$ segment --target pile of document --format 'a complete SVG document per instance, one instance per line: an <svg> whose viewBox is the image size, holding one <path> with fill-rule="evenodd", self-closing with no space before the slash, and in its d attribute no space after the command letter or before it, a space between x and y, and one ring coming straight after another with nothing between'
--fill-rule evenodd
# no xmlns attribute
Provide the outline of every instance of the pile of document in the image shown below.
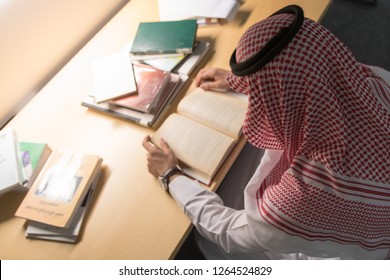
<svg viewBox="0 0 390 280"><path fill-rule="evenodd" d="M235 17L240 6L241 1L237 0L158 0L159 15L161 21L192 19L196 19L199 25L205 25L220 24L232 21Z"/></svg>
<svg viewBox="0 0 390 280"><path fill-rule="evenodd" d="M196 20L180 20L176 21L143 22L139 24L135 37L129 50L120 52L98 59L92 63L92 70L94 81L93 91L83 100L82 105L147 127L155 127L164 116L175 98L180 92L193 70L205 56L209 49L209 42L196 40L196 36L198 24Z"/></svg>

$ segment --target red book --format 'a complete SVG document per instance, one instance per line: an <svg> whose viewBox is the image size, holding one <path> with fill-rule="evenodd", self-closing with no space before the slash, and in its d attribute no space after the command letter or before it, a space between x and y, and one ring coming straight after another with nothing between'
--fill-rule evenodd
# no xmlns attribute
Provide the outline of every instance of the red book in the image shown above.
<svg viewBox="0 0 390 280"><path fill-rule="evenodd" d="M137 94L116 99L109 102L111 103L120 106L128 108L147 113L151 113L158 107L159 101L162 97L162 94L167 86L170 80L170 72L164 71L142 64L134 64L134 73L136 81L137 87Z"/></svg>

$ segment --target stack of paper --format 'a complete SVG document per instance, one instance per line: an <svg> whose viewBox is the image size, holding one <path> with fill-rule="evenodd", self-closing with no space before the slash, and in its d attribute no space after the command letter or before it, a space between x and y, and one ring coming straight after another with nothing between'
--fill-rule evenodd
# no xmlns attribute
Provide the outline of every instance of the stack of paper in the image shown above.
<svg viewBox="0 0 390 280"><path fill-rule="evenodd" d="M164 21L190 19L197 19L199 24L204 24L206 25L218 23L229 22L233 20L237 13L241 2L237 0L158 0L160 21Z"/></svg>
<svg viewBox="0 0 390 280"><path fill-rule="evenodd" d="M132 74L137 88L135 94L119 97L109 96L104 99L98 93L104 86L99 86L99 82L95 82L95 90L82 100L82 105L93 109L149 127L155 127L164 117L176 97L181 91L189 76L204 58L210 49L210 43L205 41L196 41L197 25L197 20L183 20L179 21L159 22L141 22L132 44L128 49L130 60L126 56L124 64L132 66ZM110 72L118 72L120 67L118 66ZM113 78L108 84L115 83ZM100 80L106 80L103 76Z"/></svg>

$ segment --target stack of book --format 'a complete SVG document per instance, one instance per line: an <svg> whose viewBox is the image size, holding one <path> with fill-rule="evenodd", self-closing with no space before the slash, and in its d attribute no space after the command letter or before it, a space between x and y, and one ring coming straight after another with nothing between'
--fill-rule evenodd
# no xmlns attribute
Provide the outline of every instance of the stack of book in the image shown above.
<svg viewBox="0 0 390 280"><path fill-rule="evenodd" d="M93 192L100 176L102 158L95 155L80 154L67 151L53 151L42 170L22 201L15 214L18 217L27 219L26 237L31 238L53 240L67 242L76 242L79 236L84 217Z"/></svg>
<svg viewBox="0 0 390 280"><path fill-rule="evenodd" d="M47 144L24 142L17 142L16 134L13 129L5 129L0 132L0 194L18 189L24 189L27 193L16 211L15 216L27 219L25 237L74 243L78 240L86 211L100 176L102 159L97 155L79 154L67 151L52 151Z"/></svg>
<svg viewBox="0 0 390 280"><path fill-rule="evenodd" d="M95 61L92 66L94 79L94 91L82 101L82 105L102 112L128 120L147 127L156 127L163 118L174 100L178 95L194 69L205 56L209 50L210 44L205 41L196 41L197 25L196 20L184 20L180 21L158 22L143 22L139 24L137 32L129 51L116 54Z"/></svg>

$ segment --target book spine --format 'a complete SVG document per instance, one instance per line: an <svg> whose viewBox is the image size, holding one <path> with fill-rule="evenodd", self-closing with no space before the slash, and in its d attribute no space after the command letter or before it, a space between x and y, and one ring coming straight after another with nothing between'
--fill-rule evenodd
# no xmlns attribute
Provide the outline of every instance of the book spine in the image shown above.
<svg viewBox="0 0 390 280"><path fill-rule="evenodd" d="M142 120L139 118L131 116L127 114L116 111L108 108L104 108L89 102L83 101L81 105L86 107L103 113L108 115L117 117L121 119L135 123L145 127L151 127L151 122L146 120ZM128 110L132 111L130 110L132 109L127 109ZM122 109L126 110L126 108Z"/></svg>
<svg viewBox="0 0 390 280"><path fill-rule="evenodd" d="M169 50L150 50L146 51L136 50L131 50L130 53L132 56L151 55L157 55L182 54L190 54L193 52L193 48L178 48L178 49L167 51Z"/></svg>

